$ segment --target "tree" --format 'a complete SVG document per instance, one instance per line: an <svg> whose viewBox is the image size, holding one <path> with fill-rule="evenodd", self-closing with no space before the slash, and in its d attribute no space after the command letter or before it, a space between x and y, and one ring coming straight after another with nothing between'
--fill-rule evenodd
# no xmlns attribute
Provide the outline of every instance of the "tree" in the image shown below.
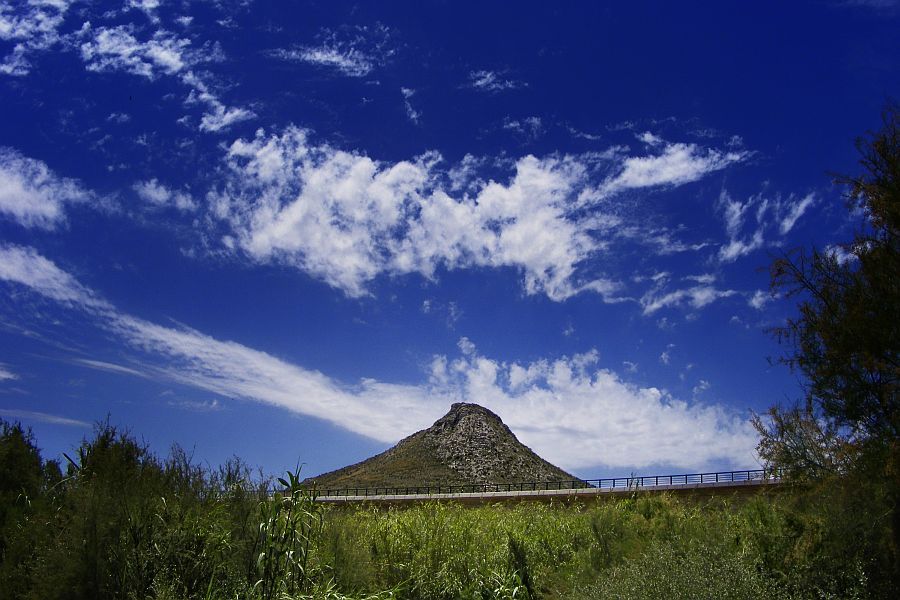
<svg viewBox="0 0 900 600"><path fill-rule="evenodd" d="M776 258L770 267L772 289L798 299L798 314L772 332L789 349L780 360L801 375L805 385L805 401L791 408L772 407L766 420L756 417L754 423L760 434L759 454L769 467L782 468L790 479L854 478L857 495L861 485L880 485L867 489L886 503L895 574L900 574L900 418L898 383L900 379L900 160L900 109L892 104L883 113L883 128L858 140L862 173L854 177L837 177L836 182L847 187L847 207L864 215L864 223L851 241L842 247L808 251L799 249Z"/></svg>
<svg viewBox="0 0 900 600"><path fill-rule="evenodd" d="M40 492L42 480L42 463L39 451L34 442L33 435L30 429L25 429L18 423L10 424L0 418L0 532L4 526L8 517L16 508L24 506ZM0 534L0 553L2 553L2 534Z"/></svg>

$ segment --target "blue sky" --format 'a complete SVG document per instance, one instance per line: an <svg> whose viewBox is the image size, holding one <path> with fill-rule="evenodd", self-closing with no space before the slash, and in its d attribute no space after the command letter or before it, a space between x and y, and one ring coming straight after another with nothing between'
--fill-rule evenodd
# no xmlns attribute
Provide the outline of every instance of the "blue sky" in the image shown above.
<svg viewBox="0 0 900 600"><path fill-rule="evenodd" d="M162 453L178 442L200 462L216 465L235 454L273 473L303 462L308 475L356 462L431 424L457 400L491 407L537 453L583 477L757 467L749 414L802 395L797 377L766 360L781 350L764 331L792 313L795 300L770 295L765 267L777 253L812 244L840 253L862 218L847 211L829 172L858 173L855 137L878 126L881 107L898 93L898 11L894 2L555 4L263 2L133 0L123 3L0 0L0 415L31 426L48 459L75 446L106 415Z"/></svg>

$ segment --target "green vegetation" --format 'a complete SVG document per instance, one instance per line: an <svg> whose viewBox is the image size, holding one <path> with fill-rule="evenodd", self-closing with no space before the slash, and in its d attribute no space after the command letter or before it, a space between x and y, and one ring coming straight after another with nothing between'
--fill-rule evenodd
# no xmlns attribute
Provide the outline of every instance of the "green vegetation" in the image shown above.
<svg viewBox="0 0 900 600"><path fill-rule="evenodd" d="M799 298L798 315L773 332L788 348L781 360L800 374L806 386L804 402L794 406L772 408L765 419L757 418L755 424L762 438L758 450L769 467L782 469L792 482L807 482L832 499L830 511L868 515L867 520L834 521L829 528L823 528L822 536L856 541L863 538L870 553L860 559L874 578L900 581L900 346L900 107L890 105L883 115L884 128L859 140L862 175L837 179L849 189L847 200L850 208L865 216L865 224L840 251L797 250L774 261L771 267L772 288Z"/></svg>
<svg viewBox="0 0 900 600"><path fill-rule="evenodd" d="M528 503L471 507L435 502L407 508L328 507L314 502L294 473L276 481L251 477L251 469L236 459L213 471L199 467L178 447L162 460L128 435L104 423L80 447L63 472L54 461L42 462L30 432L3 422L0 440L0 493L3 521L0 539L0 599L110 598L145 599L407 598L411 599L496 598L889 598L896 590L878 554L885 537L882 524L867 508L868 500L836 501L844 487L831 494L812 487L746 497L707 499L655 495L599 500L579 505ZM266 490L271 484L280 491L270 498Z"/></svg>

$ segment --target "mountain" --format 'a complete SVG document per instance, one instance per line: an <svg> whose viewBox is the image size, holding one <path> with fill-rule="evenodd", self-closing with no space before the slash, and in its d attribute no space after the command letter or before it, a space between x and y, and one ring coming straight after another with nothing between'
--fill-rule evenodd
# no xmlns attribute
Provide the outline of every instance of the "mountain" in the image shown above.
<svg viewBox="0 0 900 600"><path fill-rule="evenodd" d="M447 414L436 421L430 428L414 433L386 451L356 464L306 479L306 483L315 483L319 488L376 487L396 487L553 481L571 481L577 478L541 458L529 448L522 444L496 414L474 403L454 403Z"/></svg>

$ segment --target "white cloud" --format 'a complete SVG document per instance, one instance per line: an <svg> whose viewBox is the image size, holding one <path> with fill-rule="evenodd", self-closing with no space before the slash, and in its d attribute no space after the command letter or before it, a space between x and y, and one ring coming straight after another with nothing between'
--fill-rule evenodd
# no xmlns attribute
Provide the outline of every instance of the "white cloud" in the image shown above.
<svg viewBox="0 0 900 600"><path fill-rule="evenodd" d="M152 180L134 183L133 188L140 198L153 207L158 208L162 208L173 206L179 210L187 212L193 211L197 209L197 204L189 193L178 190L171 190L157 181L154 177Z"/></svg>
<svg viewBox="0 0 900 600"><path fill-rule="evenodd" d="M79 283L70 275L42 256L32 248L9 244L0 246L0 279L29 287L40 294L66 305L78 307L92 311L103 310L110 310L110 305Z"/></svg>
<svg viewBox="0 0 900 600"><path fill-rule="evenodd" d="M762 290L757 290L749 297L748 304L755 309L760 310L769 302L773 300L772 294Z"/></svg>
<svg viewBox="0 0 900 600"><path fill-rule="evenodd" d="M823 251L825 255L833 257L838 263L838 264L845 265L850 262L858 260L853 248L849 248L839 245L827 245Z"/></svg>
<svg viewBox="0 0 900 600"><path fill-rule="evenodd" d="M786 213L781 220L779 228L782 235L785 235L793 228L797 221L815 201L815 195L810 193L801 199L795 201L791 197L786 204Z"/></svg>
<svg viewBox="0 0 900 600"><path fill-rule="evenodd" d="M409 160L382 163L362 154L311 142L312 133L290 125L279 133L269 134L260 129L253 139L238 139L229 147L226 159L228 171L220 187L208 193L213 220L218 223L210 234L221 240L229 252L241 252L257 262L285 264L297 268L354 297L366 295L372 279L416 273L432 280L439 271L477 267L512 268L522 274L525 292L561 300L588 290L601 294L608 302L622 301L622 286L588 267L618 239L655 245L662 254L701 249L707 244L685 244L672 239L669 232L630 225L608 205L593 184L615 164L621 174L634 170L632 160L618 146L608 152L538 158L532 155L490 165L496 179L483 180L483 161L467 155L459 164L444 166L440 155L432 151ZM690 151L703 166L693 166L689 175L678 169L662 169L650 178L615 177L629 185L679 185L738 158L695 148ZM695 305L701 305L702 295L698 289ZM626 184L607 185L607 191Z"/></svg>
<svg viewBox="0 0 900 600"><path fill-rule="evenodd" d="M765 246L767 234L770 240L788 234L803 215L817 200L812 192L799 199L792 194L785 198L777 196L773 199L767 198L760 194L752 195L744 202L732 198L723 188L718 199L718 207L722 213L729 241L721 246L718 255L720 262L732 262Z"/></svg>
<svg viewBox="0 0 900 600"><path fill-rule="evenodd" d="M696 309L702 308L719 299L738 294L733 290L721 290L709 285L699 285L664 293L657 289L652 290L643 296L640 301L643 308L643 314L649 315L665 307L686 305Z"/></svg>
<svg viewBox="0 0 900 600"><path fill-rule="evenodd" d="M578 138L585 139L589 141L598 141L604 137L601 135L582 131L570 125L567 125L567 130L573 137Z"/></svg>
<svg viewBox="0 0 900 600"><path fill-rule="evenodd" d="M323 30L318 36L321 41L317 46L301 46L290 49L278 49L271 51L270 55L282 60L307 63L316 66L334 70L348 77L364 77L370 74L375 68L383 65L395 53L390 44L390 32L386 27L379 25L368 27L361 27L340 31Z"/></svg>
<svg viewBox="0 0 900 600"><path fill-rule="evenodd" d="M420 309L423 314L431 314L443 318L448 328L453 328L462 316L463 312L455 301L451 301L445 304L435 300L427 299L423 301Z"/></svg>
<svg viewBox="0 0 900 600"><path fill-rule="evenodd" d="M98 360L77 358L72 360L74 364L92 369L106 372L143 378L149 378L148 374L130 367Z"/></svg>
<svg viewBox="0 0 900 600"><path fill-rule="evenodd" d="M715 282L717 278L714 274L710 273L705 273L698 275L690 275L683 277L684 280L689 281L693 281L697 283L704 284L711 284Z"/></svg>
<svg viewBox="0 0 900 600"><path fill-rule="evenodd" d="M579 280L576 271L579 263L597 251L598 245L587 232L590 223L568 219L567 210L585 184L586 167L573 157L538 159L530 155L518 160L508 182L487 182L477 186L475 194L453 198L443 186L444 174L436 168L439 157L432 152L411 161L381 164L366 156L309 143L309 133L291 126L280 135L268 136L260 130L254 140L238 140L230 147L228 161L232 172L223 189L213 195L213 213L230 228L228 234L247 255L260 262L276 261L297 267L356 297L367 293L366 284L380 274L418 273L431 279L439 267L453 269L480 266L516 268L522 273L527 293L542 293L559 300L588 289L611 297L617 286L604 279Z"/></svg>
<svg viewBox="0 0 900 600"><path fill-rule="evenodd" d="M204 131L215 132L225 129L236 123L252 119L256 117L255 113L248 109L237 107L228 107L222 104L218 99L211 95L203 94L207 102L210 106L210 112L205 113L201 120L200 129Z"/></svg>
<svg viewBox="0 0 900 600"><path fill-rule="evenodd" d="M530 116L520 120L507 117L504 119L503 128L514 132L526 138L535 139L539 137L543 132L544 128L543 123L541 118L537 116Z"/></svg>
<svg viewBox="0 0 900 600"><path fill-rule="evenodd" d="M0 214L14 220L22 226L51 229L65 220L65 203L85 201L91 196L73 180L60 177L53 173L44 162L25 157L16 151L9 148L0 147Z"/></svg>
<svg viewBox="0 0 900 600"><path fill-rule="evenodd" d="M6 365L0 363L0 381L15 380L19 378L16 374L11 371Z"/></svg>
<svg viewBox="0 0 900 600"><path fill-rule="evenodd" d="M528 86L523 82L505 78L501 73L489 70L477 70L469 73L469 85L476 89L491 92L497 92L507 90L519 89Z"/></svg>
<svg viewBox="0 0 900 600"><path fill-rule="evenodd" d="M606 180L600 190L602 195L610 195L624 190L669 185L680 185L698 180L707 174L723 169L731 164L744 160L749 155L745 152L722 152L712 149L704 149L694 144L672 143L663 145L661 154L639 157L630 157L625 159L618 174Z"/></svg>
<svg viewBox="0 0 900 600"><path fill-rule="evenodd" d="M716 405L683 402L654 387L641 387L628 383L611 371L596 367L596 357L575 356L523 365L499 363L474 353L451 362L450 370L463 398L483 405L499 414L521 440L550 461L568 468L584 467L602 464L611 468L652 468L655 464L687 469L701 468L720 460L736 465L754 465L756 436L747 420Z"/></svg>
<svg viewBox="0 0 900 600"><path fill-rule="evenodd" d="M202 131L216 132L228 128L233 124L255 118L256 114L247 109L236 107L229 107L223 104L201 79L192 72L187 72L182 77L182 81L192 89L187 99L187 104L200 103L207 105L208 111L202 117L200 127Z"/></svg>
<svg viewBox="0 0 900 600"><path fill-rule="evenodd" d="M408 119L415 124L419 124L421 113L415 110L411 103L411 99L415 94L415 90L411 89L412 88L401 87L401 93L404 99L404 105Z"/></svg>
<svg viewBox="0 0 900 600"><path fill-rule="evenodd" d="M423 387L398 385L366 379L353 386L343 385L316 371L306 369L234 342L221 341L190 329L176 329L162 326L122 313L33 249L14 246L0 246L0 280L25 286L37 293L94 316L98 323L135 349L147 353L147 360L163 364L150 370L153 375L224 396L266 403L299 413L324 419L355 432L380 441L396 441L414 429L426 426L440 415L450 401ZM146 375L129 368L100 361L78 359L83 366L126 374Z"/></svg>
<svg viewBox="0 0 900 600"><path fill-rule="evenodd" d="M438 397L431 398L427 389L414 386L390 384L366 379L353 386L345 386L318 372L291 364L263 352L232 342L218 340L193 330L168 328L125 315L117 315L108 326L131 345L153 356L165 358L167 365L160 368L160 373L181 384L210 391L225 397L257 401L326 420L357 433L384 442L396 441L410 432L410 427L423 427L440 415L442 403Z"/></svg>
<svg viewBox="0 0 900 600"><path fill-rule="evenodd" d="M474 401L498 413L523 441L549 460L567 468L605 465L611 468L650 468L658 464L685 469L700 469L723 462L738 468L753 464L756 435L746 419L719 406L679 401L656 387L641 387L628 383L609 370L599 368L597 351L524 365L500 363L479 355L471 340L460 339L460 358L434 357L427 384L398 385L365 378L355 385L344 385L315 370L307 369L235 342L221 341L191 329L163 327L118 311L31 249L9 247L0 249L0 265L5 265L9 254L22 265L14 274L0 269L0 279L20 284L48 297L88 309L104 327L151 360L161 363L154 372L176 382L223 396L270 404L290 411L324 419L356 433L389 443L430 424L455 400Z"/></svg>
<svg viewBox="0 0 900 600"><path fill-rule="evenodd" d="M0 416L19 420L34 421L52 424L90 428L91 424L87 422L42 412L13 409L0 409Z"/></svg>
<svg viewBox="0 0 900 600"><path fill-rule="evenodd" d="M692 393L695 398L707 391L711 388L711 384L706 380L700 379L698 383L693 387Z"/></svg>
<svg viewBox="0 0 900 600"><path fill-rule="evenodd" d="M653 146L657 146L663 144L664 140L658 136L648 131L636 136L640 141L648 145Z"/></svg>
<svg viewBox="0 0 900 600"><path fill-rule="evenodd" d="M666 330L670 331L675 329L675 324L668 320L665 316L657 320L656 324L658 328L662 330Z"/></svg>
<svg viewBox="0 0 900 600"><path fill-rule="evenodd" d="M130 27L125 26L93 28L88 21L77 34L85 40L80 47L81 55L88 71L103 72L124 72L152 79L165 75L178 78L190 91L185 101L186 104L203 104L208 110L201 118L200 127L202 131L216 132L227 128L235 123L253 118L255 114L249 109L226 106L211 90L206 81L192 69L203 63L218 60L221 54L216 47L199 49L193 48L189 39L183 38L164 30L158 30L148 40L139 40Z"/></svg>
<svg viewBox="0 0 900 600"><path fill-rule="evenodd" d="M173 33L158 30L150 40L140 41L133 35L131 28L125 26L92 28L90 23L86 23L80 32L81 36L90 36L80 47L81 56L88 71L103 72L122 71L152 79L161 73L171 75L176 74L183 70L191 60L187 55L191 44L190 40L176 37Z"/></svg>
<svg viewBox="0 0 900 600"><path fill-rule="evenodd" d="M30 55L48 49L60 41L61 37L58 31L65 19L66 12L74 0L31 0L26 3L12 6L6 2L0 3L0 40L14 42L13 51L0 62L0 73L13 76L23 76L28 74L33 66L30 61Z"/></svg>
<svg viewBox="0 0 900 600"><path fill-rule="evenodd" d="M643 224L627 224L620 218L611 218L606 225L612 235L627 241L650 247L657 255L664 256L682 253L699 251L710 245L710 242L686 243L674 237L679 232L660 228L648 228Z"/></svg>
<svg viewBox="0 0 900 600"><path fill-rule="evenodd" d="M300 61L319 66L332 68L347 76L354 77L363 77L369 74L373 68L372 62L364 53L351 47L345 48L337 46L322 46L318 47L306 47L290 50L279 50L274 53L276 57L286 60Z"/></svg>
<svg viewBox="0 0 900 600"><path fill-rule="evenodd" d="M756 250L762 247L764 243L762 231L757 231L753 233L752 238L748 240L732 239L725 245L720 248L719 255L720 262L731 262Z"/></svg>
<svg viewBox="0 0 900 600"><path fill-rule="evenodd" d="M721 262L731 262L760 248L764 245L765 214L769 209L769 202L760 195L752 196L745 202L733 199L727 191L723 189L717 202L725 221L726 232L730 241L719 249L718 257ZM755 215L755 230L747 237L743 232L748 215Z"/></svg>
<svg viewBox="0 0 900 600"><path fill-rule="evenodd" d="M206 401L202 401L183 399L168 400L168 405L192 412L198 412L202 413L215 412L222 410L224 405L217 399Z"/></svg>
<svg viewBox="0 0 900 600"><path fill-rule="evenodd" d="M128 0L128 6L142 11L152 23L156 23L160 20L156 12L160 5L160 0Z"/></svg>

